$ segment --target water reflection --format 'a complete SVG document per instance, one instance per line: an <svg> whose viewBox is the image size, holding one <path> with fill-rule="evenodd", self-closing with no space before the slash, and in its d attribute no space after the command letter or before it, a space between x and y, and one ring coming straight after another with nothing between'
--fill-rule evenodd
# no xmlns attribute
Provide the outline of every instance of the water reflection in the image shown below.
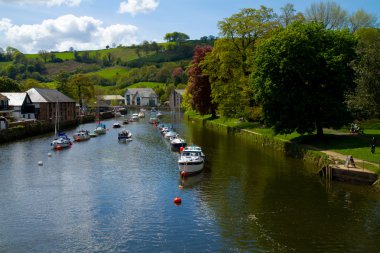
<svg viewBox="0 0 380 253"><path fill-rule="evenodd" d="M50 135L0 146L0 252L175 252L286 252L290 251L311 252L351 251L356 252L377 252L380 247L378 239L380 232L380 202L377 188L353 186L337 183L328 185L315 174L313 169L301 161L286 158L282 154L216 130L208 130L195 123L183 121L182 115L166 113L163 120L171 123L188 142L201 145L207 157L204 172L185 179L179 177L177 162L178 154L173 152L157 130L145 120L125 126L133 133L133 142L121 145L117 140L117 129L109 129L106 135L73 145L71 149L54 152L50 150ZM174 196L180 196L184 202L178 207L173 204ZM91 130L95 124L87 124L79 128ZM37 161L44 161L44 166L38 166ZM67 133L72 136L76 128ZM109 128L113 120L106 122Z"/></svg>

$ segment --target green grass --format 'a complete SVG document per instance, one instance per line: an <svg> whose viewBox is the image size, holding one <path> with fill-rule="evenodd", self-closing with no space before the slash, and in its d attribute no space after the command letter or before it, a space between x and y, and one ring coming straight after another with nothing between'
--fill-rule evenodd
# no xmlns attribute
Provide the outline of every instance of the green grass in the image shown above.
<svg viewBox="0 0 380 253"><path fill-rule="evenodd" d="M73 52L56 52L58 53L54 53L57 59L58 58L59 58L65 61L66 60L72 60L74 59L74 55ZM38 58L42 59L39 54L25 54L26 58L33 59Z"/></svg>
<svg viewBox="0 0 380 253"><path fill-rule="evenodd" d="M153 88L164 87L165 85L165 83L151 82L139 82L137 83L136 83L127 87L128 88Z"/></svg>
<svg viewBox="0 0 380 253"><path fill-rule="evenodd" d="M128 71L126 68L122 67L112 67L108 68L105 68L95 72L88 73L88 75L97 75L103 78L107 79L111 79L115 77L116 76L118 76L126 74Z"/></svg>

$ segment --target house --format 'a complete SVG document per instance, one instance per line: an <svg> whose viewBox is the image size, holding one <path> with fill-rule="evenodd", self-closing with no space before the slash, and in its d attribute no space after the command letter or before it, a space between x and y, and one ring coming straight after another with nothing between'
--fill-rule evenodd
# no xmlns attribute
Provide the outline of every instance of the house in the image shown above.
<svg viewBox="0 0 380 253"><path fill-rule="evenodd" d="M55 118L56 110L58 104L58 109L57 113L61 122L72 120L75 120L77 115L76 110L76 102L72 99L60 92L56 90L49 89L31 88L27 92L36 109L36 118L41 121L49 121L54 122Z"/></svg>
<svg viewBox="0 0 380 253"><path fill-rule="evenodd" d="M169 105L171 110L180 110L181 108L182 97L185 91L185 89L174 89L176 90L172 90L172 91L169 98Z"/></svg>
<svg viewBox="0 0 380 253"><path fill-rule="evenodd" d="M35 120L35 107L31 100L29 96L26 92L5 92L0 94L7 97L9 99L8 104L10 109L13 110L12 115L14 119L19 120L31 119Z"/></svg>
<svg viewBox="0 0 380 253"><path fill-rule="evenodd" d="M0 93L0 116L8 117L12 116L12 111L9 107L9 98L8 98Z"/></svg>
<svg viewBox="0 0 380 253"><path fill-rule="evenodd" d="M153 107L159 105L158 100L158 96L154 91L152 88L128 88L125 94L125 104L129 106L149 106Z"/></svg>

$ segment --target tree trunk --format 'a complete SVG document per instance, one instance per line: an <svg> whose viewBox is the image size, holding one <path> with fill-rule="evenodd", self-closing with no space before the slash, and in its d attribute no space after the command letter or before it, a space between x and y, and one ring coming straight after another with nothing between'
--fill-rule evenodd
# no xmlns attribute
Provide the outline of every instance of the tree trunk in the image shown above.
<svg viewBox="0 0 380 253"><path fill-rule="evenodd" d="M322 125L318 122L316 122L317 137L323 137L323 130Z"/></svg>

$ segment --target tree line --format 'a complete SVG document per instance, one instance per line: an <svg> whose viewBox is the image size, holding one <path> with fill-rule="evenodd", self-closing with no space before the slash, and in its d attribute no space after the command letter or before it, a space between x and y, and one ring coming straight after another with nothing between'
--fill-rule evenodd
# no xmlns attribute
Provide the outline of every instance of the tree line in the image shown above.
<svg viewBox="0 0 380 253"><path fill-rule="evenodd" d="M184 106L197 111L202 115L210 113L214 116L218 115L223 117L238 118L242 117L250 121L258 121L274 129L276 133L287 134L295 131L302 134L315 132L322 136L324 127L339 128L353 120L373 118L379 118L380 109L380 82L379 76L380 32L377 26L376 17L362 10L349 14L335 2L322 2L313 4L303 13L297 12L292 4L285 5L277 15L272 9L262 5L259 9L245 8L235 14L218 22L219 33L220 37L216 40L213 47L201 46L196 48L189 69L189 83L185 96Z"/></svg>

